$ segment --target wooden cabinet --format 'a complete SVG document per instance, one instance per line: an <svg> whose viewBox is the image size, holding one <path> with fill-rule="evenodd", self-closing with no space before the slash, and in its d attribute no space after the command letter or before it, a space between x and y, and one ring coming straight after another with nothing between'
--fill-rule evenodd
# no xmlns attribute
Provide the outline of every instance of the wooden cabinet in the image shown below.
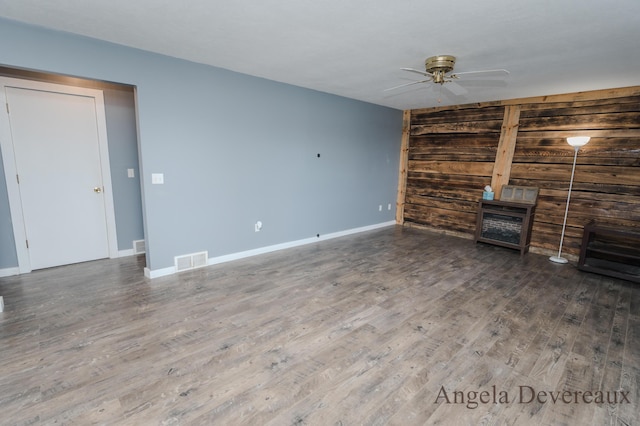
<svg viewBox="0 0 640 426"><path fill-rule="evenodd" d="M640 229L604 226L592 221L585 226L578 265L578 269L614 277L640 283Z"/></svg>
<svg viewBox="0 0 640 426"><path fill-rule="evenodd" d="M525 253L529 250L532 226L535 212L535 204L493 200L480 200L478 210L475 239L476 243L479 242L487 243L519 250L521 255Z"/></svg>

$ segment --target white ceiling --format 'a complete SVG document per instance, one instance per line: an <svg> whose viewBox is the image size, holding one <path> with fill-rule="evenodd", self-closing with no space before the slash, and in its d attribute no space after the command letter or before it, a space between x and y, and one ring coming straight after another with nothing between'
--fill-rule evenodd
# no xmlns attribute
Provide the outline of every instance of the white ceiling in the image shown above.
<svg viewBox="0 0 640 426"><path fill-rule="evenodd" d="M640 85L640 0L464 0L444 1L422 0L228 0L0 0L0 17L83 35L184 59L399 109L408 109ZM469 91L463 97L424 83L388 92L383 89L420 79L420 75L400 71L402 67L424 69L424 58L442 53L457 56L456 72L502 68L511 71L505 79L479 79L480 74L459 83Z"/></svg>

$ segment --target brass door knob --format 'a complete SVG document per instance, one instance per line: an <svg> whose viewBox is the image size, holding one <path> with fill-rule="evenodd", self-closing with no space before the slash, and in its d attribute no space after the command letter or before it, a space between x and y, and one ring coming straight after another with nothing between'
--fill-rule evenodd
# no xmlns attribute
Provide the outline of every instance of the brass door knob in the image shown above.
<svg viewBox="0 0 640 426"><path fill-rule="evenodd" d="M95 193L100 193L102 192L102 188L100 187L94 187L93 190Z"/></svg>

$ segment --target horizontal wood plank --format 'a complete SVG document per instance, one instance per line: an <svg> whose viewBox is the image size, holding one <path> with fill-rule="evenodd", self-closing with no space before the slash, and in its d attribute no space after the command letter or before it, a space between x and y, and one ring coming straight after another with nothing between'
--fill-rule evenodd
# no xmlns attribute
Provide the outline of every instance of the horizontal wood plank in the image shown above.
<svg viewBox="0 0 640 426"><path fill-rule="evenodd" d="M413 125L438 124L445 122L463 122L476 121L501 120L504 112L504 106L489 106L491 107L458 109L453 108L446 111L440 110L436 112L424 111L412 112L411 121Z"/></svg>
<svg viewBox="0 0 640 426"><path fill-rule="evenodd" d="M531 129L538 131L543 130L569 130L573 131L597 129L640 128L640 124L637 120L638 112L631 113L616 113L602 114L580 115L560 116L529 118L522 118L520 121L520 129L525 132Z"/></svg>
<svg viewBox="0 0 640 426"><path fill-rule="evenodd" d="M499 135L502 122L502 118L490 121L477 121L465 122L443 123L424 125L411 125L411 135L422 135L444 133L496 133Z"/></svg>
<svg viewBox="0 0 640 426"><path fill-rule="evenodd" d="M619 184L623 182L627 185L635 186L640 185L640 174L637 168L633 167L605 166L584 165L576 168L574 180L577 182L597 182L601 184ZM563 165L548 164L513 163L512 168L512 177L515 179L521 178L547 180L555 180L568 183L572 169Z"/></svg>
<svg viewBox="0 0 640 426"><path fill-rule="evenodd" d="M414 160L413 161L409 161L408 168L410 172L435 173L461 175L491 176L493 168L493 163L487 162L472 162L446 161L436 161Z"/></svg>

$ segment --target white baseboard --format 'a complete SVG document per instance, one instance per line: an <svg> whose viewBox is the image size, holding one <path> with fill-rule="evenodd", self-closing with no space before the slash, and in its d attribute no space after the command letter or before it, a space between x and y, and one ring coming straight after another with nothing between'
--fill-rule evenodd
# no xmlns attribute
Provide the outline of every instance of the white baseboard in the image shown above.
<svg viewBox="0 0 640 426"><path fill-rule="evenodd" d="M132 256L134 255L134 251L133 249L129 249L127 250L119 250L118 255L118 257L125 257Z"/></svg>
<svg viewBox="0 0 640 426"><path fill-rule="evenodd" d="M151 279L171 275L176 273L175 268L175 266L171 266L173 267L169 267L155 270L151 270L147 267L144 268L144 276Z"/></svg>
<svg viewBox="0 0 640 426"><path fill-rule="evenodd" d="M215 265L258 255L300 246L359 233L377 229L396 225L396 221L390 221L376 224L337 232L319 236L273 245L231 254L214 257L208 259L208 265ZM175 267L169 267L155 270L151 270L148 268L144 268L144 276L151 279L170 275L176 273Z"/></svg>
<svg viewBox="0 0 640 426"><path fill-rule="evenodd" d="M18 267L14 267L12 268L8 268L0 269L0 277L6 277L10 276L19 275L20 273L20 271Z"/></svg>

